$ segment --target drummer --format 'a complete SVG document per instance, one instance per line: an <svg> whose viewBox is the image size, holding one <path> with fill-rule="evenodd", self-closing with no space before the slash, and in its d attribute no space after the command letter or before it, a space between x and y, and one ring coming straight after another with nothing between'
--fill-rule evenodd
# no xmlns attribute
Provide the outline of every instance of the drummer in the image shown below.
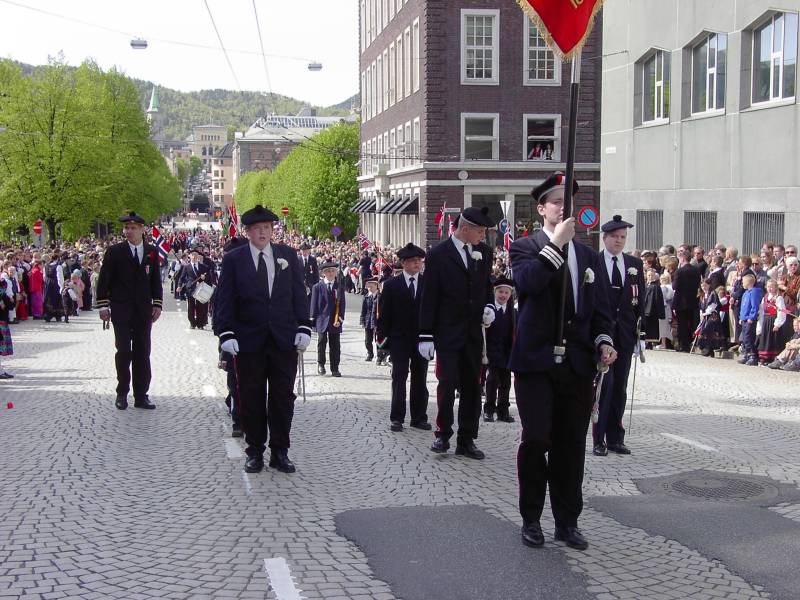
<svg viewBox="0 0 800 600"><path fill-rule="evenodd" d="M191 329L204 329L208 320L208 299L203 299L202 295L198 294L202 299L198 300L193 296L201 284L205 284L210 275L210 268L204 263L202 252L197 248L193 248L190 255L191 263L183 268L178 283L177 292L185 292L188 304L188 318Z"/></svg>

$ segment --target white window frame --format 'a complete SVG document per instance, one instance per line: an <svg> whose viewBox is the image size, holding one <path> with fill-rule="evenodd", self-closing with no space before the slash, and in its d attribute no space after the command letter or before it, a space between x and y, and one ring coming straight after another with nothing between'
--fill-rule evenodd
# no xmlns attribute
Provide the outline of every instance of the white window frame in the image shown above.
<svg viewBox="0 0 800 600"><path fill-rule="evenodd" d="M523 85L528 86L549 86L556 87L561 85L562 62L549 48L546 50L553 54L554 66L554 79L533 79L529 77L530 70L529 67L529 53L530 49L529 38L529 28L537 28L526 14L522 15L525 25L524 30L523 57Z"/></svg>
<svg viewBox="0 0 800 600"><path fill-rule="evenodd" d="M376 61L373 61L371 66L372 70L371 94L372 114L373 117L377 116L378 113L377 108L377 85L376 85L378 77L377 76L377 72Z"/></svg>
<svg viewBox="0 0 800 600"><path fill-rule="evenodd" d="M641 62L642 92L642 125L653 125L669 123L669 114L664 115L665 109L664 98L665 64L666 51L658 49ZM646 66L651 60L655 61L655 76L653 96L654 107L654 118L650 120L645 120L645 109L644 105L647 95ZM658 79L658 71L659 57L661 61L661 80Z"/></svg>
<svg viewBox="0 0 800 600"><path fill-rule="evenodd" d="M388 74L389 70L389 66L388 62L389 58L388 49L385 49L382 54L382 66L383 66L381 74L382 79L383 103L384 110L388 110L389 106L389 99L390 95L389 90L389 78Z"/></svg>
<svg viewBox="0 0 800 600"><path fill-rule="evenodd" d="M499 85L499 53L500 13L499 9L461 9L460 51L461 65L461 85ZM467 78L467 52L468 50L466 42L467 26L466 27L467 18L472 16L489 16L493 17L492 41L492 78L483 78L481 79Z"/></svg>
<svg viewBox="0 0 800 600"><path fill-rule="evenodd" d="M523 143L522 150L523 161L561 162L561 131L562 115L557 113L549 114L528 113L523 114L522 127L522 139ZM528 143L527 127L529 119L545 119L554 121L554 128L555 138L553 142L553 154L551 160L528 158L527 141Z"/></svg>
<svg viewBox="0 0 800 600"><path fill-rule="evenodd" d="M460 155L461 161L470 160L481 161L492 160L499 161L499 123L500 113L461 113L460 142ZM477 141L483 141L490 139L493 141L492 148L492 159L467 159L465 156L465 120L475 118L485 119L492 118L494 122L493 125L493 134L491 138L486 138L482 137Z"/></svg>
<svg viewBox="0 0 800 600"><path fill-rule="evenodd" d="M411 32L411 28L410 26L405 29L403 34L404 46L404 97L407 97L411 95L412 85L412 55Z"/></svg>
<svg viewBox="0 0 800 600"><path fill-rule="evenodd" d="M397 155L396 150L396 135L395 130L393 127L389 132L389 159L390 169L396 169L396 159Z"/></svg>
<svg viewBox="0 0 800 600"><path fill-rule="evenodd" d="M382 30L384 26L383 19L383 6L384 0L376 0L376 37Z"/></svg>
<svg viewBox="0 0 800 600"><path fill-rule="evenodd" d="M396 129L396 154L397 158L396 163L396 168L402 168L405 164L405 150L404 129L403 125L399 125Z"/></svg>
<svg viewBox="0 0 800 600"><path fill-rule="evenodd" d="M397 37L395 41L396 55L396 96L398 104L405 97L404 90L404 82L405 78L404 71L404 55L403 34Z"/></svg>
<svg viewBox="0 0 800 600"><path fill-rule="evenodd" d="M376 59L377 69L377 79L376 102L376 113L378 114L382 113L384 109L383 102L384 91L383 88L383 61L382 54L379 54Z"/></svg>
<svg viewBox="0 0 800 600"><path fill-rule="evenodd" d="M415 160L413 152L413 136L412 121L405 122L404 145L404 156L405 154L404 166L414 164Z"/></svg>
<svg viewBox="0 0 800 600"><path fill-rule="evenodd" d="M389 9L390 21L393 19L396 13L395 10L395 0L389 0Z"/></svg>
<svg viewBox="0 0 800 600"><path fill-rule="evenodd" d="M383 148L384 150L381 158L384 165L389 163L390 150L389 143L389 133L384 131L383 136Z"/></svg>
<svg viewBox="0 0 800 600"><path fill-rule="evenodd" d="M795 15L799 14L792 11L779 11L772 14L769 18L752 29L750 88L751 106L761 106L771 103L782 103L794 101L797 93L795 84L795 95L783 97L783 76L785 67L784 50L786 43L786 22L785 15L790 13ZM770 97L766 100L755 101L753 97L754 78L756 74L756 63L755 48L757 33L766 26L771 27L772 31L770 38L771 45L770 64ZM775 51L775 19L780 16L784 17L781 34L781 43L780 50ZM778 72L778 83L779 95L774 97L775 60L779 61ZM800 49L800 40L796 30L795 46ZM795 71L797 68L798 56L795 56Z"/></svg>
<svg viewBox="0 0 800 600"><path fill-rule="evenodd" d="M416 160L415 161L416 164L422 164L421 149L421 122L420 117L416 117L413 121L412 135L414 143L413 154Z"/></svg>
<svg viewBox="0 0 800 600"><path fill-rule="evenodd" d="M393 106L396 102L397 95L396 92L396 51L394 41L389 46L389 106Z"/></svg>
<svg viewBox="0 0 800 600"><path fill-rule="evenodd" d="M700 40L691 46L690 51L691 60L690 69L690 111L691 115L706 115L714 113L725 113L725 107L716 107L716 100L717 90L720 82L718 78L719 70L719 45L720 37L725 38L726 49L725 54L727 61L728 50L727 41L727 35L723 33L709 32ZM694 73L695 49L704 44L708 46L705 69L706 93L706 106L704 110L696 111L694 109L695 83L694 78ZM709 66L709 58L712 38L715 38L714 53L714 67ZM711 91L710 81L713 81L713 93ZM727 68L723 72L727 80ZM723 82L727 90L727 81Z"/></svg>
<svg viewBox="0 0 800 600"><path fill-rule="evenodd" d="M412 66L412 92L417 92L420 88L420 72L421 68L420 39L420 24L419 17L412 22Z"/></svg>

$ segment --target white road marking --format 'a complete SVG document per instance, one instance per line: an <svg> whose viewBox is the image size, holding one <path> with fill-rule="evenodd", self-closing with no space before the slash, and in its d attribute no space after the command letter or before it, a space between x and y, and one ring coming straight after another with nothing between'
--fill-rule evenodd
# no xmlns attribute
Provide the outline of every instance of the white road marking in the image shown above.
<svg viewBox="0 0 800 600"><path fill-rule="evenodd" d="M277 600L303 600L299 590L296 586L290 572L289 565L283 557L276 557L278 558L264 559L264 567L269 579L271 587Z"/></svg>
<svg viewBox="0 0 800 600"><path fill-rule="evenodd" d="M189 343L192 346L197 346L197 342L194 340L190 340Z"/></svg>
<svg viewBox="0 0 800 600"><path fill-rule="evenodd" d="M200 365L203 363L203 359L200 357L198 356L194 358L194 364L199 365Z"/></svg>
<svg viewBox="0 0 800 600"><path fill-rule="evenodd" d="M204 386L203 384L202 392L204 397L214 397L218 394L216 394L216 390L214 386L210 384L205 384Z"/></svg>
<svg viewBox="0 0 800 600"><path fill-rule="evenodd" d="M251 482L250 482L248 474L243 469L242 474L242 478L245 489L246 495L249 496L252 494L252 489Z"/></svg>
<svg viewBox="0 0 800 600"><path fill-rule="evenodd" d="M672 439L676 441L690 445L695 447L699 449L711 452L718 452L718 449L715 448L685 437L667 433L661 433L662 436Z"/></svg>
<svg viewBox="0 0 800 600"><path fill-rule="evenodd" d="M223 441L226 453L228 458L235 459L239 459L244 457L245 455L239 443L235 440L230 438Z"/></svg>

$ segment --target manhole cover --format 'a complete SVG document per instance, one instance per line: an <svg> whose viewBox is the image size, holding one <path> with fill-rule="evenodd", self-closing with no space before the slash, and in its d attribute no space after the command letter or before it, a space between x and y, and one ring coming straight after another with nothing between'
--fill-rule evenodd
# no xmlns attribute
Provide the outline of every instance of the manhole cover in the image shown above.
<svg viewBox="0 0 800 600"><path fill-rule="evenodd" d="M662 482L663 490L671 494L694 499L719 500L719 501L756 500L774 498L779 492L776 486L751 480L713 474L697 473L691 475Z"/></svg>

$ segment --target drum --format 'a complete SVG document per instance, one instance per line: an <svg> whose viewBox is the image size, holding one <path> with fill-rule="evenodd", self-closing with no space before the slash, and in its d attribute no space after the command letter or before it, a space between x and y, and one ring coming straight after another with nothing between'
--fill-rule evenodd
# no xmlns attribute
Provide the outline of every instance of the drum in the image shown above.
<svg viewBox="0 0 800 600"><path fill-rule="evenodd" d="M195 288L194 292L192 295L195 300L203 304L207 303L211 298L213 294L215 287L203 282L199 282Z"/></svg>

